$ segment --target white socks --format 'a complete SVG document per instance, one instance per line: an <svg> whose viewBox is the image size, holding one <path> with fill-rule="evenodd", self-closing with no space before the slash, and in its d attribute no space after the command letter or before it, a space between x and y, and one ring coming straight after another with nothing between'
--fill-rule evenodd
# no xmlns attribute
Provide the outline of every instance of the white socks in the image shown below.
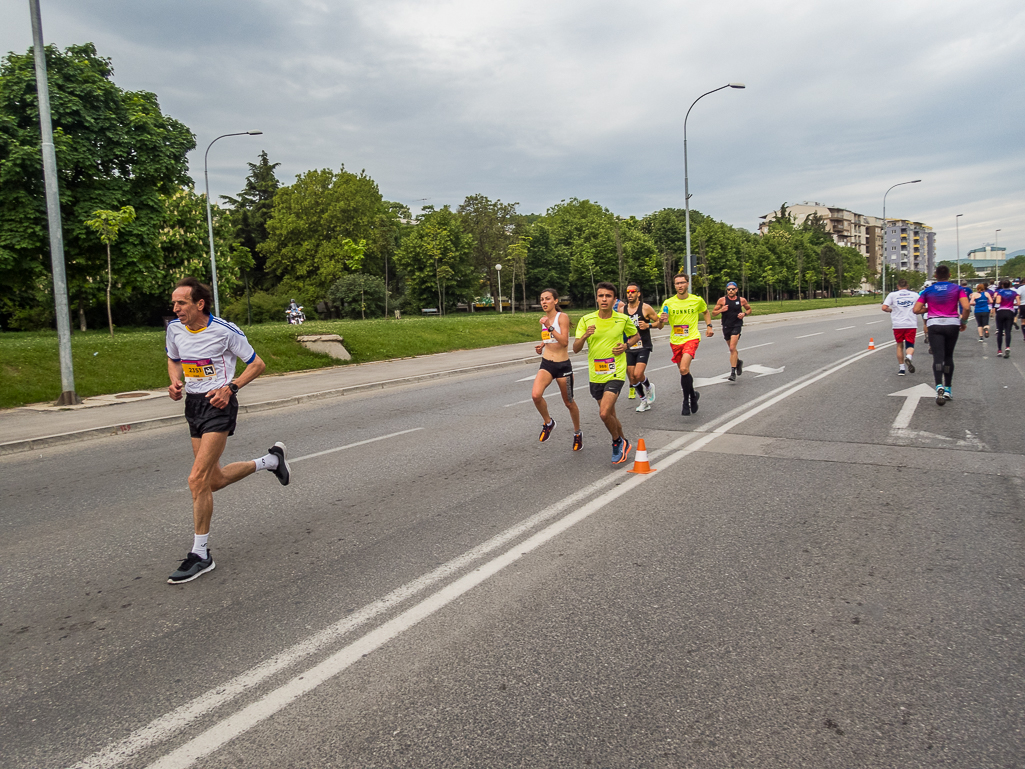
<svg viewBox="0 0 1025 769"><path fill-rule="evenodd" d="M269 453L253 461L256 463L256 471L265 470L277 470L279 463L279 459L277 455Z"/></svg>
<svg viewBox="0 0 1025 769"><path fill-rule="evenodd" d="M207 546L209 535L209 533L204 535L194 534L194 545L192 551L204 560L206 560L208 556L208 550Z"/></svg>

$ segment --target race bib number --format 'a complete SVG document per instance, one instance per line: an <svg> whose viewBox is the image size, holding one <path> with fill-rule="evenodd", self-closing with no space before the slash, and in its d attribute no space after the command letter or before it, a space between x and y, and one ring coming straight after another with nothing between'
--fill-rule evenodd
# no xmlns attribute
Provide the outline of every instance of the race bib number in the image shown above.
<svg viewBox="0 0 1025 769"><path fill-rule="evenodd" d="M188 379L205 379L215 377L216 370L212 360L207 359L203 360L181 360L184 376Z"/></svg>
<svg viewBox="0 0 1025 769"><path fill-rule="evenodd" d="M595 373L615 373L616 369L616 363L615 358L594 359L594 369Z"/></svg>
<svg viewBox="0 0 1025 769"><path fill-rule="evenodd" d="M674 336L685 336L689 335L689 324L684 325L674 325L672 328L672 332Z"/></svg>
<svg viewBox="0 0 1025 769"><path fill-rule="evenodd" d="M547 327L542 327L541 335L541 339L543 343L550 343L555 341L551 329Z"/></svg>

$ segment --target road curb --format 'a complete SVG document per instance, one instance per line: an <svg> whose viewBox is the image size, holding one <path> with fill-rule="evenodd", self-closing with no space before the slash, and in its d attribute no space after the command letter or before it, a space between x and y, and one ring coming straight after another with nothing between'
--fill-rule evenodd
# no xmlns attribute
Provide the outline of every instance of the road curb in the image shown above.
<svg viewBox="0 0 1025 769"><path fill-rule="evenodd" d="M255 413L330 398L395 387L418 382L452 377L494 369L534 363L539 359L535 356L398 378L348 386L298 395L286 398L240 405L239 413ZM20 440L0 444L0 456L22 453L49 447L159 428L185 423L184 415L173 415L58 434Z"/></svg>

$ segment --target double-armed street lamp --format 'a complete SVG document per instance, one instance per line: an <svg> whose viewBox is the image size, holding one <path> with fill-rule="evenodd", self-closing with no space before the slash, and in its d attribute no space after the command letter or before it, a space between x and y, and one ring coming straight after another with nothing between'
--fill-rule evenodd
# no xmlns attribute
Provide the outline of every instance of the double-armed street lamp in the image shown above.
<svg viewBox="0 0 1025 769"><path fill-rule="evenodd" d="M710 94L727 88L742 89L746 87L743 83L730 83L705 93L698 97L690 106L685 116L684 127L684 153L685 175L685 232L687 272L689 281L693 273L693 260L691 252L691 245L689 211L689 180L687 146L687 121L691 110L701 98Z"/></svg>
<svg viewBox="0 0 1025 769"><path fill-rule="evenodd" d="M215 142L222 138L231 136L250 135L260 135L264 132L257 130L225 134L215 138L208 146L204 155L204 175L206 190L206 211L207 215L210 253L212 286L214 301L214 315L220 316L218 289L217 280L215 253L210 200L210 195L208 175L208 153Z"/></svg>
<svg viewBox="0 0 1025 769"><path fill-rule="evenodd" d="M884 193L883 202L883 222L884 232L887 226L886 213L886 198L889 192L896 187L908 184L913 184L920 183L922 179L903 182L893 185ZM885 297L886 294L886 265L887 255L885 251L885 244L886 240L884 236L884 248L882 270L882 292Z"/></svg>

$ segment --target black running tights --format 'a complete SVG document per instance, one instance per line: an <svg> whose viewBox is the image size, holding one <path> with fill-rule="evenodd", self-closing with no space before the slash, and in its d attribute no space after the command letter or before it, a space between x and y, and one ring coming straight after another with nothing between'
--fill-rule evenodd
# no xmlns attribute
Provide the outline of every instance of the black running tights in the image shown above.
<svg viewBox="0 0 1025 769"><path fill-rule="evenodd" d="M928 327L928 338L933 357L933 367L935 384L950 387L954 368L953 354L960 332L960 325L933 325Z"/></svg>
<svg viewBox="0 0 1025 769"><path fill-rule="evenodd" d="M996 314L997 336L997 345L998 349L1010 348L1011 336L1015 314L1014 310L997 310Z"/></svg>

